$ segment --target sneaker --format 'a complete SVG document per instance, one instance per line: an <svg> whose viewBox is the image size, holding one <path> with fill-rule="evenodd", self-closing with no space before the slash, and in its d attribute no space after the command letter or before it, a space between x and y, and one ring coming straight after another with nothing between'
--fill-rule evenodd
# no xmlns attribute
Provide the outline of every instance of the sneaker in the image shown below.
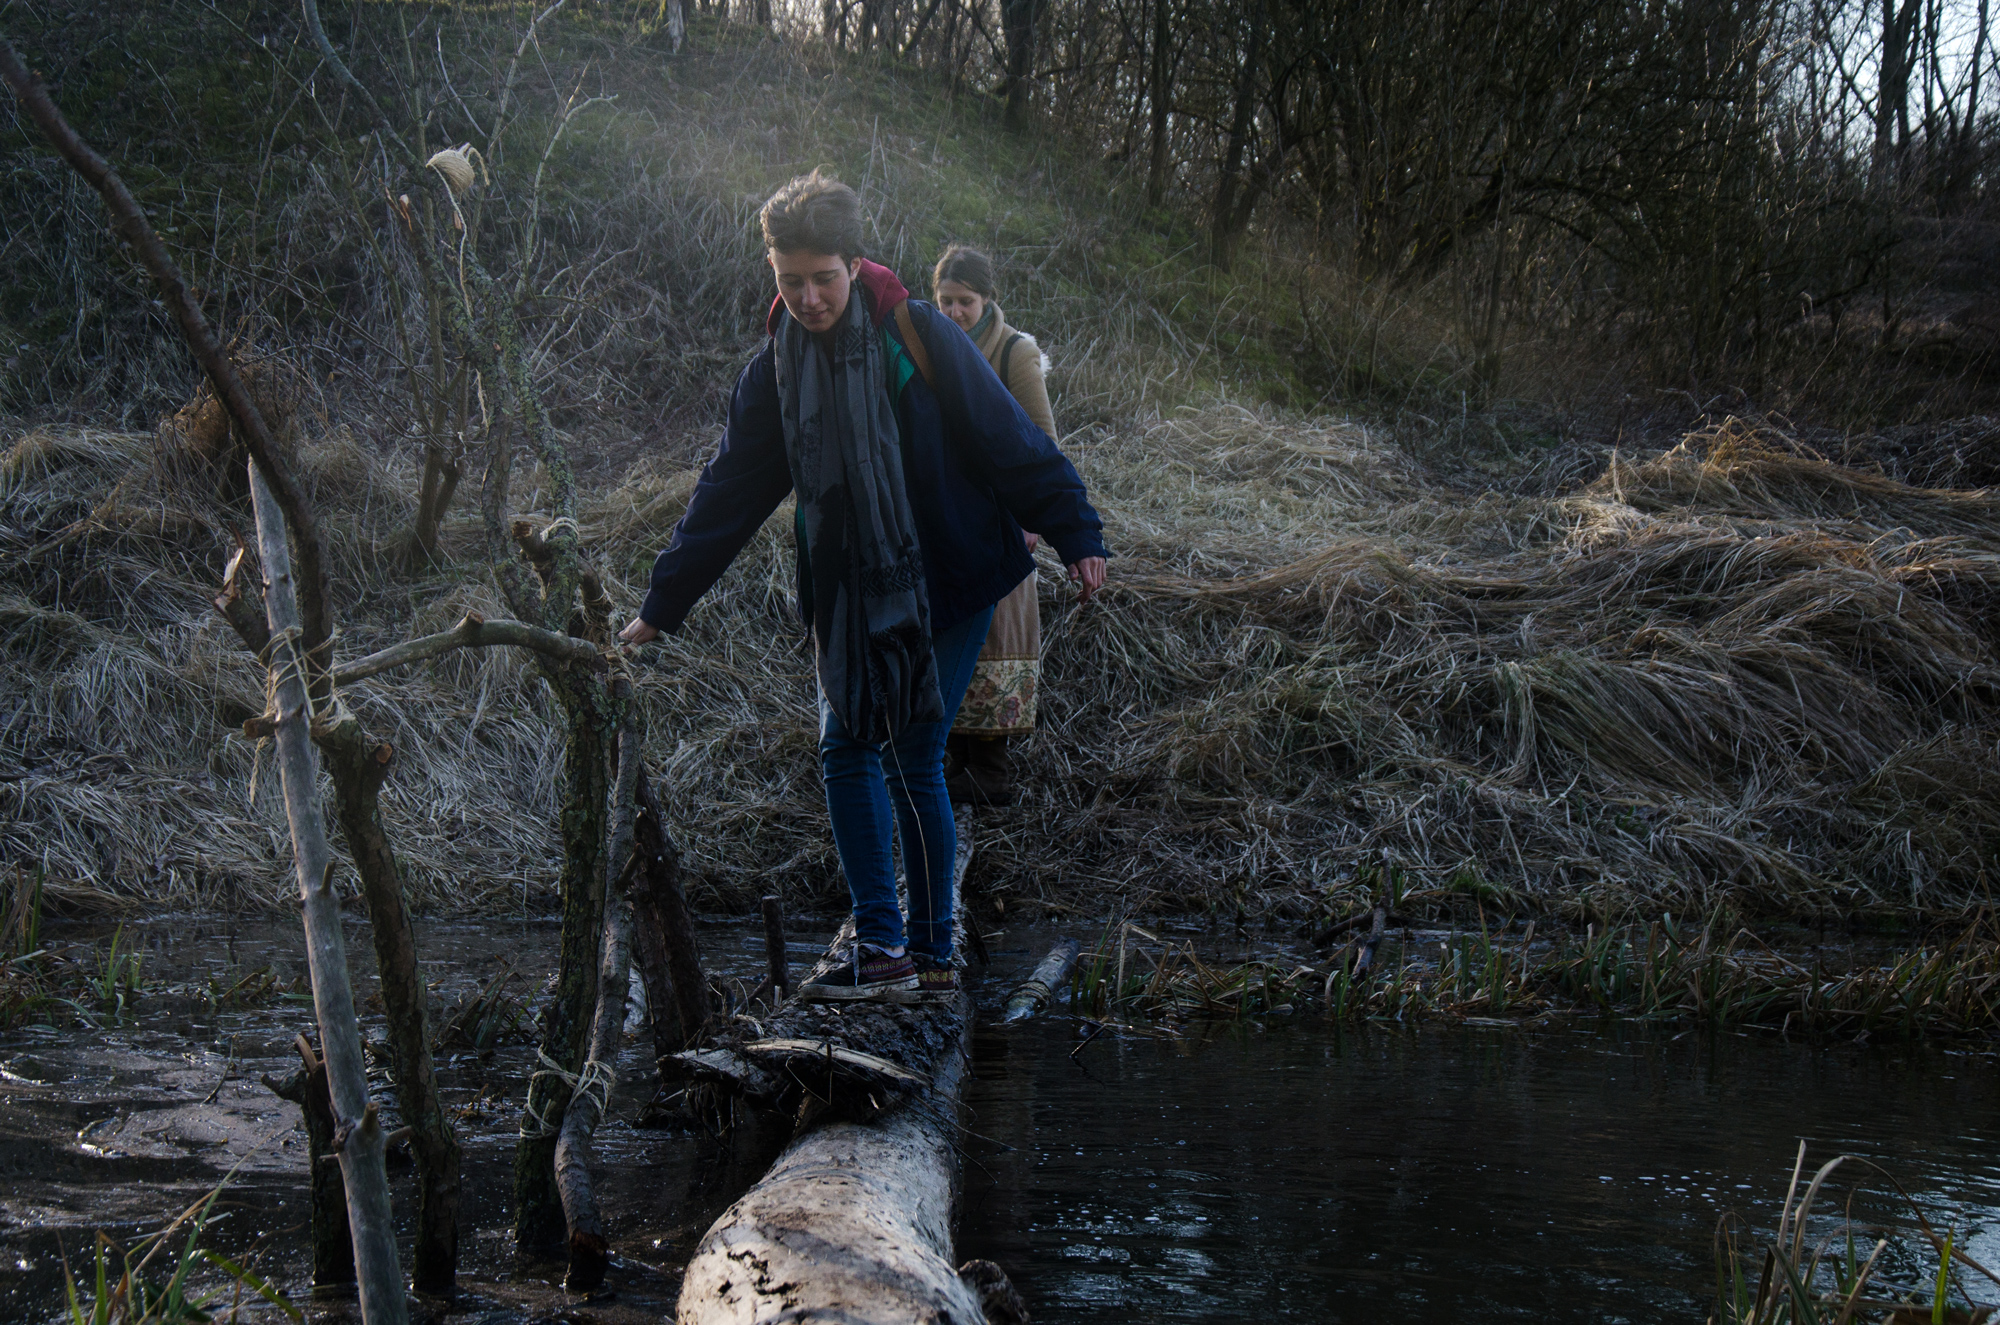
<svg viewBox="0 0 2000 1325"><path fill-rule="evenodd" d="M895 995L915 992L919 986L917 968L909 955L891 956L872 945L856 943L849 963L801 985L800 996L808 1001L895 1001Z"/></svg>
<svg viewBox="0 0 2000 1325"><path fill-rule="evenodd" d="M959 992L960 986L957 969L952 965L920 954L915 957L918 995L926 999L945 999Z"/></svg>

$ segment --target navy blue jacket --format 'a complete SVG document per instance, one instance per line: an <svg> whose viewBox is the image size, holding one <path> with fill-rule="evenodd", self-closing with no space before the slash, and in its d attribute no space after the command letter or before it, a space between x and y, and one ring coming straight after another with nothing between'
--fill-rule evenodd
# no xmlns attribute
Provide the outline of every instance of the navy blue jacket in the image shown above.
<svg viewBox="0 0 2000 1325"><path fill-rule="evenodd" d="M906 482L925 563L932 631L938 634L1007 596L1034 568L1021 531L1032 529L1052 544L1066 565L1105 553L1099 518L1074 467L1021 408L965 333L928 303L910 300L909 311L934 368L935 391L917 374L903 386L897 405ZM792 489L774 370L774 341L769 341L737 379L721 446L705 469L669 545L656 560L640 617L663 632L673 632ZM899 329L888 316L903 289L891 274L864 263L863 280L880 324L901 348ZM801 608L811 620L807 586L801 583Z"/></svg>

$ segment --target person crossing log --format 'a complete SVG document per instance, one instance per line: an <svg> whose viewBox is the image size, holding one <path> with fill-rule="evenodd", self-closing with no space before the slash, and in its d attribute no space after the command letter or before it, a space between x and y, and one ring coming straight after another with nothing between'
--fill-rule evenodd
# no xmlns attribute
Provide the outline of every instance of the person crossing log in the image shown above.
<svg viewBox="0 0 2000 1325"><path fill-rule="evenodd" d="M724 1321L848 1320L876 1325L984 1325L980 1292L952 1267L951 1214L956 1188L957 1109L967 1062L972 1008L964 990L944 998L907 1004L795 1002L761 1021L739 1015L707 1046L677 1056L691 1074L757 1109L794 1118L795 1138L765 1176L709 1228L688 1265L675 1318L683 1325L718 1325ZM851 922L832 940L820 970L850 961ZM972 852L962 844L953 865L953 893L959 890Z"/></svg>

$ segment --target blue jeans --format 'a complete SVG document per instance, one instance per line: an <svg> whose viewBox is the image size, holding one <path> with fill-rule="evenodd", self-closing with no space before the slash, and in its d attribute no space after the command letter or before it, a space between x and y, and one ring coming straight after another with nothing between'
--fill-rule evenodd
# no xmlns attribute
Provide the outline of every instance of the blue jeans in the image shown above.
<svg viewBox="0 0 2000 1325"><path fill-rule="evenodd" d="M907 946L912 951L944 962L952 953L952 877L956 847L954 816L943 784L942 757L946 740L994 615L991 606L932 639L945 716L941 722L914 725L889 742L870 744L852 738L822 696L820 753L825 791L837 852L850 889L858 939L887 949L906 944L903 919L896 897L892 847L892 822L903 843L911 913Z"/></svg>

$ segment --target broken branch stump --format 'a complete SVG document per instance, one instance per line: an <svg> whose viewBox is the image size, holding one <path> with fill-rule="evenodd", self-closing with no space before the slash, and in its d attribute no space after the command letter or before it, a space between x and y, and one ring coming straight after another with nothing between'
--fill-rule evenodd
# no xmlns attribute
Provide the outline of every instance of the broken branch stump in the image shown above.
<svg viewBox="0 0 2000 1325"><path fill-rule="evenodd" d="M356 1274L340 1168L330 1148L336 1131L324 1065L303 1033L294 1043L303 1065L281 1080L265 1075L263 1083L279 1097L300 1105L307 1132L311 1217L312 1283L317 1286L355 1283Z"/></svg>
<svg viewBox="0 0 2000 1325"><path fill-rule="evenodd" d="M769 983L777 996L774 1003L790 997L788 962L782 904L780 896L768 895L761 899L760 907L763 918Z"/></svg>

